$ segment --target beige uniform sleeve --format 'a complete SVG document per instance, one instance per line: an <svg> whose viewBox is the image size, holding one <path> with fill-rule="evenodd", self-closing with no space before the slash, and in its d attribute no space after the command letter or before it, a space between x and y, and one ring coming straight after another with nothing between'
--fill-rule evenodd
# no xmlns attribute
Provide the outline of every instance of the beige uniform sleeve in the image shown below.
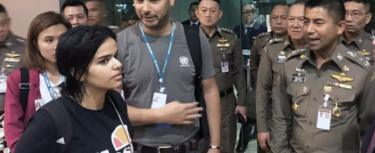
<svg viewBox="0 0 375 153"><path fill-rule="evenodd" d="M271 148L271 151L275 153L289 153L291 152L289 142L290 144L290 138L292 126L291 127L292 121L292 114L291 105L290 103L291 99L287 94L287 89L285 71L285 65L283 65L281 69L280 76L280 82L278 86L274 89L272 90L279 95L279 97L274 99L272 104L272 108L271 135L271 140L270 144Z"/></svg>
<svg viewBox="0 0 375 153"><path fill-rule="evenodd" d="M261 58L257 75L256 96L256 112L257 128L258 132L268 132L269 130L268 124L270 117L269 110L267 110L271 107L267 106L270 104L271 97L272 83L272 62L269 56L268 49L267 45L264 49L263 56L261 56Z"/></svg>
<svg viewBox="0 0 375 153"><path fill-rule="evenodd" d="M375 105L374 101L375 97L375 69L374 67L368 75L365 82L363 90L361 96L361 100L359 106L359 114L360 120L359 118L361 129L361 135L362 137L367 134L372 124L375 120L374 121L375 115Z"/></svg>
<svg viewBox="0 0 375 153"><path fill-rule="evenodd" d="M245 98L246 98L246 82L243 65L243 57L241 49L240 42L236 37L234 37L235 41L234 48L233 46L234 60L233 58L234 64L234 69L233 73L234 77L234 84L237 90L237 95L238 99L237 100L237 104L241 106L245 106L246 104Z"/></svg>

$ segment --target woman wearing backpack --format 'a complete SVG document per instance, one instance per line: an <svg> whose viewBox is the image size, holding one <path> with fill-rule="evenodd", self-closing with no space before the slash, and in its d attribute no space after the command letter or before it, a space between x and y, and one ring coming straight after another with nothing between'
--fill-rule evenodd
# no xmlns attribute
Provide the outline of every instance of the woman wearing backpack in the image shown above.
<svg viewBox="0 0 375 153"><path fill-rule="evenodd" d="M61 34L67 31L71 26L61 15L54 12L45 12L34 18L30 25L26 42L26 51L23 57L24 70L21 77L21 69L14 70L7 78L7 87L5 99L5 109L4 130L6 143L10 148L11 152L14 152L15 145L21 136L29 121L39 107L60 96L60 90L58 86L65 79L60 74L57 69L55 55L55 50L58 41Z"/></svg>
<svg viewBox="0 0 375 153"><path fill-rule="evenodd" d="M115 57L117 50L117 46L114 33L109 29L105 27L87 26L81 26L69 30L62 35L58 44L56 56L58 69L61 74L65 76L66 80L61 89L62 96L44 106L36 113L16 146L15 153L104 153L133 153L133 149L131 141L131 126L128 118L126 104L119 93L113 89L120 89L122 85L122 77L121 64Z"/></svg>

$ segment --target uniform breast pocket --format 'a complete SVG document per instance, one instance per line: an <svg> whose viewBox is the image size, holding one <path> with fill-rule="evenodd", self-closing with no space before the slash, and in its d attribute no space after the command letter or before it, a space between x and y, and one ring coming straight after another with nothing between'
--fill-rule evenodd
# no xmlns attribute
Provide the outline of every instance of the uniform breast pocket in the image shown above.
<svg viewBox="0 0 375 153"><path fill-rule="evenodd" d="M234 63L233 59L234 61L234 57L233 52L231 49L222 49L221 51L219 48L217 53L216 51L216 56L217 58L215 59L218 59L218 62L222 62L225 61L223 62L227 61L230 67L232 67Z"/></svg>
<svg viewBox="0 0 375 153"><path fill-rule="evenodd" d="M357 105L355 101L355 93L351 91L336 91L332 96L330 105L332 113L332 126L337 126L343 124L348 123L348 120L356 120L358 111L358 109Z"/></svg>
<svg viewBox="0 0 375 153"><path fill-rule="evenodd" d="M306 99L310 92L310 87L306 86L305 84L293 83L292 85L288 86L286 91L291 98L290 105L291 108L296 117L302 117L306 115L306 111L308 108L308 104Z"/></svg>

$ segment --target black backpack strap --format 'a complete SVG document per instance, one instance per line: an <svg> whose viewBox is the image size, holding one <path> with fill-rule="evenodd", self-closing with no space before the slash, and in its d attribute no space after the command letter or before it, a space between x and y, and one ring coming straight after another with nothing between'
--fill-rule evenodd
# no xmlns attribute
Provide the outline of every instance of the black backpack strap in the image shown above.
<svg viewBox="0 0 375 153"><path fill-rule="evenodd" d="M23 67L19 69L21 70L20 71L21 77L19 86L20 92L20 103L24 112L26 112L28 97L30 85L29 80L29 70L27 68Z"/></svg>
<svg viewBox="0 0 375 153"><path fill-rule="evenodd" d="M188 47L194 64L195 65L196 75L197 79L201 80L202 70L202 64L201 47L199 33L199 28L191 26L185 25L184 26L185 34L187 42Z"/></svg>
<svg viewBox="0 0 375 153"><path fill-rule="evenodd" d="M51 115L55 123L55 127L57 128L57 137L56 141L57 145L57 149L58 153L62 153L64 152L71 141L72 137L72 124L67 110L64 104L63 105L63 100L66 100L66 98L60 98L60 99L52 101L40 109L43 109L47 111L48 111Z"/></svg>
<svg viewBox="0 0 375 153"><path fill-rule="evenodd" d="M185 34L187 42L188 47L195 67L196 74L194 79L195 87L195 97L201 107L203 107L202 116L200 119L200 126L199 135L202 137L206 137L206 139L209 135L209 130L207 116L206 109L206 105L204 97L202 82L202 54L201 45L200 41L199 28L191 26L184 25Z"/></svg>

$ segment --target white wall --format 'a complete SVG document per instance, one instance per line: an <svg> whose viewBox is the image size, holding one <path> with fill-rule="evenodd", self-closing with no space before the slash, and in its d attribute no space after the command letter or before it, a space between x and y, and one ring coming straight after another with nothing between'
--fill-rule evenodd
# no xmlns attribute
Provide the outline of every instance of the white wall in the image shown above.
<svg viewBox="0 0 375 153"><path fill-rule="evenodd" d="M11 17L11 26L12 32L20 36L25 38L27 34L28 27L33 18L39 14L46 11L54 11L59 12L59 0L0 0L0 3L4 5L6 8L10 17Z"/></svg>

